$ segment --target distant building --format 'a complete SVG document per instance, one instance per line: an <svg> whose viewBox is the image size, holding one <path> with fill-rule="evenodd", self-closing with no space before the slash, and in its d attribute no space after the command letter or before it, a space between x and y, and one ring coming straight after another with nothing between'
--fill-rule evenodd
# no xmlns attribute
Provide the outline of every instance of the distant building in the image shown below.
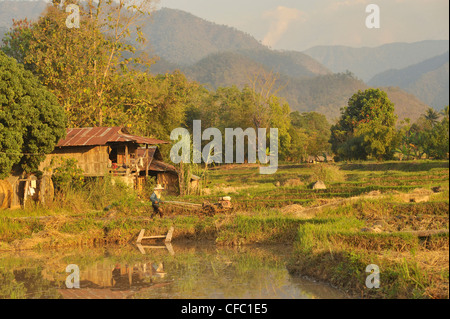
<svg viewBox="0 0 450 319"><path fill-rule="evenodd" d="M307 161L309 163L317 163L330 162L334 162L334 157L330 156L331 155L326 155L326 157L324 156L308 156Z"/></svg>

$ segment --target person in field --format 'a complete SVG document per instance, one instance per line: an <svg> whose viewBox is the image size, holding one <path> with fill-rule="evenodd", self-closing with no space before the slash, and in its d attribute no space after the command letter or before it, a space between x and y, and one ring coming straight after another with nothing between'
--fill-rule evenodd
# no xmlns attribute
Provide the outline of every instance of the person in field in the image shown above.
<svg viewBox="0 0 450 319"><path fill-rule="evenodd" d="M164 189L160 184L156 184L158 185L153 189L154 191L150 197L150 199L152 203L153 211L152 218L157 215L159 214L159 215L162 219L163 215L163 210L160 206L161 202L162 204L163 202L161 198L162 192Z"/></svg>

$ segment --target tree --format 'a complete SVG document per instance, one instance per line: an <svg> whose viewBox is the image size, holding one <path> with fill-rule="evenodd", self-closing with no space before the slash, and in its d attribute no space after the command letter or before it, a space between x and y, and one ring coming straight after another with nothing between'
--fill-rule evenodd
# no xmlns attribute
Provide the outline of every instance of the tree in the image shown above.
<svg viewBox="0 0 450 319"><path fill-rule="evenodd" d="M134 56L135 48L127 42L132 33L137 36L137 42L144 42L139 24L153 9L154 0L133 1L135 0L101 1L95 2L91 0L85 5L75 0L80 6L80 28L67 28L66 23L67 13L56 3L49 6L43 16L35 24L21 23L16 23L5 39L3 49L8 55L19 58L29 70L38 75L41 80L57 97L69 116L70 126L74 127L85 126L102 126L117 114L115 106L117 87L128 70L129 62L139 63L143 60ZM128 53L129 58L124 57Z"/></svg>
<svg viewBox="0 0 450 319"><path fill-rule="evenodd" d="M442 116L448 120L449 118L449 106L447 106L440 112Z"/></svg>
<svg viewBox="0 0 450 319"><path fill-rule="evenodd" d="M401 128L399 132L401 136L400 148L397 150L408 157L412 156L419 159L426 155L427 158L444 159L448 157L449 149L449 126L448 107L446 107L440 114L430 108L413 124ZM442 116L441 121L437 120Z"/></svg>
<svg viewBox="0 0 450 319"><path fill-rule="evenodd" d="M291 124L293 128L302 132L292 133L295 137L301 135L304 140L305 149L301 151L301 153L306 152L306 156L319 156L330 151L330 146L329 141L331 134L330 130L331 126L324 115L316 112L312 112L300 113L296 111L290 114ZM300 157L304 160L306 159L305 155ZM295 153L295 149L291 150Z"/></svg>
<svg viewBox="0 0 450 319"><path fill-rule="evenodd" d="M289 134L291 138L291 143L289 151L288 156L290 160L303 162L306 161L309 154L308 147L308 142L310 137L305 129L296 127L292 125L289 131Z"/></svg>
<svg viewBox="0 0 450 319"><path fill-rule="evenodd" d="M341 110L342 115L338 123L331 128L331 137L330 141L333 152L337 155L339 159L367 159L369 156L378 160L391 158L396 147L395 142L397 141L395 128L397 117L394 113L394 105L388 98L386 93L378 89L369 89L363 92L359 91L350 98L347 106Z"/></svg>
<svg viewBox="0 0 450 319"><path fill-rule="evenodd" d="M55 96L46 89L31 72L24 69L23 65L17 63L15 59L7 57L4 53L0 52L0 105L0 178L6 177L11 171L14 165L19 165L24 171L29 172L37 170L41 161L45 159L45 155L53 151L54 147L65 134L66 120L63 108L59 104Z"/></svg>
<svg viewBox="0 0 450 319"><path fill-rule="evenodd" d="M438 122L440 115L437 111L432 108L428 108L424 116L427 121L429 122L431 126L433 126Z"/></svg>
<svg viewBox="0 0 450 319"><path fill-rule="evenodd" d="M423 127L422 131L419 132L423 137L421 145L427 155L427 157L431 157L437 159L444 159L448 157L449 149L449 126L448 105L440 114L434 110L430 108L427 110L423 117L425 120L427 125ZM438 120L442 115L441 121Z"/></svg>
<svg viewBox="0 0 450 319"><path fill-rule="evenodd" d="M436 123L431 130L424 132L425 137L424 140L424 147L425 151L429 157L436 159L444 159L448 158L449 148L449 121L445 119L440 122Z"/></svg>
<svg viewBox="0 0 450 319"><path fill-rule="evenodd" d="M230 87L220 87L214 92L208 94L204 94L199 103L190 107L187 111L187 127L192 130L192 120L201 120L204 128L214 127L220 130L224 139L225 137L225 128L241 128L244 130L248 128L253 128L256 133L258 128L262 128L266 129L266 133L270 135L270 128L277 128L279 141L279 154L281 158L288 156L288 151L290 147L291 138L289 133L290 125L290 109L288 104L284 101L273 95L269 95L268 99L263 102L260 99L264 98L258 94L251 88L246 85L242 90L235 86Z"/></svg>
<svg viewBox="0 0 450 319"><path fill-rule="evenodd" d="M13 20L13 24L10 32L6 33L4 38L2 40L4 44L1 48L2 51L9 56L17 60L17 62L24 64L25 62L25 56L28 51L31 38L31 30L32 22L26 19L22 20Z"/></svg>
<svg viewBox="0 0 450 319"><path fill-rule="evenodd" d="M116 116L116 121L111 123L115 125L132 125L134 133L146 136L152 136L164 139L169 139L171 131L175 128L181 127L185 125L187 109L196 104L199 96L203 94L203 89L196 82L189 82L183 74L179 72L175 72L171 74L159 75L155 76L140 72L131 72L125 76L117 90L115 104L119 106L123 116ZM119 121L121 118L126 120Z"/></svg>

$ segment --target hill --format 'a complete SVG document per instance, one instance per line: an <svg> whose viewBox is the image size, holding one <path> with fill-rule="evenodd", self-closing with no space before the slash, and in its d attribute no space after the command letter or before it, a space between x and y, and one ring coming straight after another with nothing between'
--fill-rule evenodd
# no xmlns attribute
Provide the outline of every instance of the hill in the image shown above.
<svg viewBox="0 0 450 319"><path fill-rule="evenodd" d="M208 55L222 51L261 49L265 47L250 35L233 28L223 25L219 25L205 20L183 11L174 9L162 8L152 14L150 21L142 30L145 36L149 41L148 45L142 49L148 52L150 51L170 62L182 65L187 65L195 63Z"/></svg>
<svg viewBox="0 0 450 319"><path fill-rule="evenodd" d="M206 85L213 89L220 87L235 85L242 88L245 84L249 84L254 75L263 70L269 72L268 68L246 56L235 52L224 52L222 53L213 54L201 60L192 66L181 68L181 71L187 75L190 79Z"/></svg>
<svg viewBox="0 0 450 319"><path fill-rule="evenodd" d="M429 106L420 100L414 95L407 92L397 87L381 87L379 88L386 92L390 100L394 103L395 107L395 113L399 116L399 120L404 120L402 119L409 118L413 122L418 119L421 115L425 113Z"/></svg>
<svg viewBox="0 0 450 319"><path fill-rule="evenodd" d="M277 73L285 76L303 78L308 78L320 75L331 74L331 72L309 57L300 53L290 52L277 52L263 49L261 50L252 50L229 52L223 52L212 54L193 65L186 67L181 67L181 70L193 79L202 83L207 83L216 88L220 86L230 86L234 84L240 86L248 83L249 79L255 74L261 71ZM164 59L166 69L170 66Z"/></svg>
<svg viewBox="0 0 450 319"><path fill-rule="evenodd" d="M346 105L349 98L356 92L368 88L366 84L349 73L332 74L329 69L313 58L302 52L270 50L251 36L233 28L209 22L183 11L163 8L152 15L149 22L143 29L144 36L150 40L144 46L139 48L149 54L159 56L159 60L151 69L152 73L164 73L179 69L192 79L213 88L235 85L242 87L250 82L254 75L262 71L278 73L279 78L275 92L289 102L292 110L305 111L317 111L323 113L331 120L336 119L340 114L340 108ZM11 18L36 18L45 6L43 1L0 2L0 26L5 25L9 27ZM390 93L392 100L398 99L396 107L400 117L407 116L413 119L418 117L425 105L412 96L399 89ZM351 69L350 66L342 69Z"/></svg>
<svg viewBox="0 0 450 319"><path fill-rule="evenodd" d="M364 90L370 87L350 73L328 74L311 77L294 77L278 72L278 79L273 91L288 102L292 110L301 112L316 111L322 113L331 121L335 121L340 115L340 109L346 105L350 97L359 90ZM180 69L190 78L212 89L225 86L235 85L241 88L250 84L255 75L272 71L268 67L236 52L228 52L209 56L192 66ZM383 88L396 107L396 113L400 119L408 118L415 120L427 110L427 105L419 100L414 96L398 88Z"/></svg>
<svg viewBox="0 0 450 319"><path fill-rule="evenodd" d="M431 106L437 109L442 109L449 104L449 51L444 54L437 56L414 65L398 70L389 70L379 74L369 81L369 85L376 86L397 86L415 95Z"/></svg>
<svg viewBox="0 0 450 319"><path fill-rule="evenodd" d="M444 53L449 50L449 40L431 40L412 43L393 43L371 48L367 47L359 48L355 48L343 46L319 46L303 51L334 72L343 72L348 70L365 81L368 81L377 74L392 69L400 69L415 64Z"/></svg>
<svg viewBox="0 0 450 319"><path fill-rule="evenodd" d="M292 110L303 112L315 111L324 114L331 122L335 122L341 115L341 108L347 106L348 100L359 90L365 90L369 88L364 82L356 78L350 73L339 73L328 75L320 76L310 79L290 79L285 88L280 90L279 95L286 98L290 105ZM426 111L428 106L413 95L394 87L381 87L382 90L386 92L389 98L395 104L395 112L401 120L409 118L413 121L417 120Z"/></svg>
<svg viewBox="0 0 450 319"><path fill-rule="evenodd" d="M294 77L312 77L318 75L322 75L331 74L332 72L320 63L309 56L300 52L292 51L278 51L266 49L262 49L258 50L236 51L239 53L247 57L252 59L252 60L265 66L274 72L283 74Z"/></svg>
<svg viewBox="0 0 450 319"><path fill-rule="evenodd" d="M189 13L179 10L163 8L152 14L150 21L143 29L143 33L150 42L140 49L163 58L154 69L164 69L191 66L199 63L198 67L212 60L218 60L227 59L227 54L234 52L244 57L250 58L252 63L258 63L275 72L284 73L291 76L312 76L331 73L328 69L312 58L303 53L290 51L285 52L272 50L261 44L253 37L239 30L226 26L213 23L197 17Z"/></svg>
<svg viewBox="0 0 450 319"><path fill-rule="evenodd" d="M38 18L38 17L46 7L47 3L43 1L0 1L0 27L4 27L8 29L12 26L12 19L22 19L27 18L32 20Z"/></svg>
<svg viewBox="0 0 450 319"><path fill-rule="evenodd" d="M4 27L0 26L0 45L2 44L2 40L6 32L8 32L9 29L6 27Z"/></svg>

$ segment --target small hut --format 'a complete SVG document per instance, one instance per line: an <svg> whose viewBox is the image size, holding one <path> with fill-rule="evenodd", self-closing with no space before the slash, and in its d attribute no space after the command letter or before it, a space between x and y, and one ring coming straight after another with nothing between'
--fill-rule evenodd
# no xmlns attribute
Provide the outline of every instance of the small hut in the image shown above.
<svg viewBox="0 0 450 319"><path fill-rule="evenodd" d="M41 170L50 165L53 158L76 158L78 166L83 170L85 176L99 177L111 174L121 179L128 185L140 189L145 183L147 176L155 176L158 183L162 185L172 193L176 193L178 186L178 173L174 166L164 162L158 146L170 143L162 140L128 134L122 127L99 127L95 128L76 128L68 129L66 138L60 141L52 152L41 165Z"/></svg>
<svg viewBox="0 0 450 319"><path fill-rule="evenodd" d="M131 187L142 189L148 176L154 176L159 184L163 185L169 193L177 194L179 188L177 171L175 167L164 162L158 146L169 142L152 138L142 137L128 134L123 127L98 127L94 128L68 128L66 138L59 141L52 153L47 155L45 160L39 165L39 171L45 172L43 176L39 178L19 172L13 173L6 179L0 181L0 208L16 208L24 205L27 200L31 198L36 201L44 202L53 200L53 184L51 178L51 168L58 159L75 159L79 168L83 170L83 175L87 177L102 177L110 174L122 180Z"/></svg>

